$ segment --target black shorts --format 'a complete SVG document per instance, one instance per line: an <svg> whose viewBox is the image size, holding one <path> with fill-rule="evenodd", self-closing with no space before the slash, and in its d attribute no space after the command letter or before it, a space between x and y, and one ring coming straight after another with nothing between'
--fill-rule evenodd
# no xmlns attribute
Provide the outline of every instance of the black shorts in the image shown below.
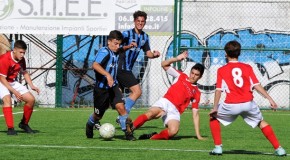
<svg viewBox="0 0 290 160"><path fill-rule="evenodd" d="M111 105L113 109L117 103L124 103L123 99L123 96L120 90L118 85L115 85L114 87L107 89L100 88L96 87L94 89L94 112L98 117L102 117L107 109L111 106L109 105Z"/></svg>
<svg viewBox="0 0 290 160"><path fill-rule="evenodd" d="M139 83L132 72L133 71L119 70L118 69L117 77L118 83L121 88L127 87L128 88L129 88L138 84L139 84Z"/></svg>

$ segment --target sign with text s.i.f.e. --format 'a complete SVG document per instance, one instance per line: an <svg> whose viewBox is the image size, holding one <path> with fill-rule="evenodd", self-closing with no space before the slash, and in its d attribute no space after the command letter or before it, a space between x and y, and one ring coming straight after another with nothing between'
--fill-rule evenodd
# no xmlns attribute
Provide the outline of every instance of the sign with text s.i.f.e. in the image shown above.
<svg viewBox="0 0 290 160"><path fill-rule="evenodd" d="M108 35L109 32L114 29L121 30L129 29L134 27L133 20L133 13L138 10L144 11L148 14L146 26L145 26L144 30L150 33L161 35L167 34L173 32L173 10L174 0L124 0L0 0L0 33L23 34L65 34L88 35Z"/></svg>

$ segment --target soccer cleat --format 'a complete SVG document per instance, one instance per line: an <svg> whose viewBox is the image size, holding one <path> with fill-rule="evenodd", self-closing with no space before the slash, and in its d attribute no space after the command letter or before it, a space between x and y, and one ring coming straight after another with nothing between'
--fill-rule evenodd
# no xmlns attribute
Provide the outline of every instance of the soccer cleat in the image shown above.
<svg viewBox="0 0 290 160"><path fill-rule="evenodd" d="M129 132L125 131L125 139L131 141L135 141L136 139L134 136L132 132Z"/></svg>
<svg viewBox="0 0 290 160"><path fill-rule="evenodd" d="M86 134L87 138L93 138L94 135L93 130L93 126L89 126L87 122L86 127Z"/></svg>
<svg viewBox="0 0 290 160"><path fill-rule="evenodd" d="M157 132L153 132L149 134L142 134L141 137L140 135L138 139L141 140L150 139L153 135L157 134Z"/></svg>
<svg viewBox="0 0 290 160"><path fill-rule="evenodd" d="M220 145L216 145L214 149L208 154L212 155L222 155L222 146Z"/></svg>
<svg viewBox="0 0 290 160"><path fill-rule="evenodd" d="M125 134L125 138L126 140L135 141L136 139L133 134L133 129L132 131L133 125L132 120L128 117L126 120L126 130L124 130Z"/></svg>
<svg viewBox="0 0 290 160"><path fill-rule="evenodd" d="M17 135L17 132L13 129L15 128L8 128L7 135Z"/></svg>
<svg viewBox="0 0 290 160"><path fill-rule="evenodd" d="M274 153L274 155L279 156L286 156L287 155L285 150L280 146L278 146L280 147L276 149Z"/></svg>
<svg viewBox="0 0 290 160"><path fill-rule="evenodd" d="M134 129L133 123L131 119L131 118L128 117L126 120L126 131L131 132L133 133Z"/></svg>
<svg viewBox="0 0 290 160"><path fill-rule="evenodd" d="M96 130L99 130L101 126L100 122L98 121L97 121L94 126Z"/></svg>
<svg viewBox="0 0 290 160"><path fill-rule="evenodd" d="M20 122L18 126L20 126L18 127L22 129L27 133L34 134L35 133L30 127L28 124L24 124Z"/></svg>

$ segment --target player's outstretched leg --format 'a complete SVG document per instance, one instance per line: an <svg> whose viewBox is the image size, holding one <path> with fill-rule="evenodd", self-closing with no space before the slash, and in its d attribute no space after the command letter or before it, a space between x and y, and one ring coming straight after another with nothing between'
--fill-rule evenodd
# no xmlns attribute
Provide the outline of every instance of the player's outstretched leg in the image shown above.
<svg viewBox="0 0 290 160"><path fill-rule="evenodd" d="M141 114L143 115L138 116L134 121L131 129L134 131L134 130L139 128L140 127L146 122L149 120L147 116L145 114Z"/></svg>
<svg viewBox="0 0 290 160"><path fill-rule="evenodd" d="M260 127L262 132L264 135L272 145L275 150L274 155L279 156L285 156L287 155L285 150L281 147L279 142L272 128L268 123L263 120L262 120L260 124L259 123L259 127Z"/></svg>
<svg viewBox="0 0 290 160"><path fill-rule="evenodd" d="M152 140L166 140L170 139L169 132L169 130L167 129L165 129L160 132L160 133L152 135L153 136L149 138Z"/></svg>

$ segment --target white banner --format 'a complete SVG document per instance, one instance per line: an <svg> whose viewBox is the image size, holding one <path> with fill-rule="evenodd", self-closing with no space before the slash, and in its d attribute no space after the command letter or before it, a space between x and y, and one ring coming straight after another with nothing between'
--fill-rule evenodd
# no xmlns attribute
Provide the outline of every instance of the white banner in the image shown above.
<svg viewBox="0 0 290 160"><path fill-rule="evenodd" d="M133 28L133 13L138 10L145 11L148 15L145 31L152 34L164 35L165 34L172 34L173 30L173 20L174 14L173 12L174 0L0 0L0 33L25 34L65 34L88 35L107 35L110 31L115 29L122 30Z"/></svg>

